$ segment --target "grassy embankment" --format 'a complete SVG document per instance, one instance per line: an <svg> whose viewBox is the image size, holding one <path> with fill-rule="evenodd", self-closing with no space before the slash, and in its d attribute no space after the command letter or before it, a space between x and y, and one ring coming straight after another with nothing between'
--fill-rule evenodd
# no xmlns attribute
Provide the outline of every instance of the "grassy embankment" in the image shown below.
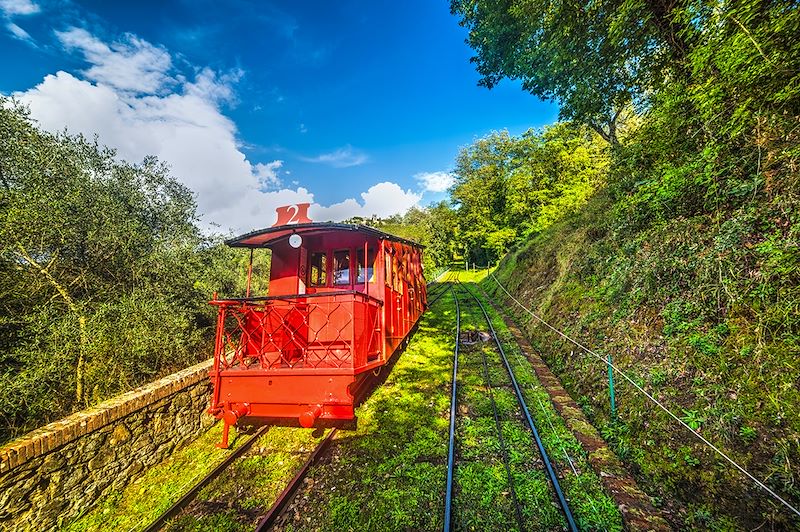
<svg viewBox="0 0 800 532"><path fill-rule="evenodd" d="M577 214L554 225L502 261L495 275L520 301L548 321L599 352L612 354L615 362L679 416L797 506L800 501L800 384L798 377L800 294L798 290L799 253L790 216L768 204L650 224L640 231L628 230L608 198L601 193ZM621 379L617 378L618 420L610 419L606 366L555 336L508 300L506 301L549 364L622 459L628 463L648 492L660 494L660 503L671 510L675 526L721 529L753 528L768 522L777 527L799 526L791 514L668 417ZM481 286L501 300L505 298L490 277Z"/></svg>

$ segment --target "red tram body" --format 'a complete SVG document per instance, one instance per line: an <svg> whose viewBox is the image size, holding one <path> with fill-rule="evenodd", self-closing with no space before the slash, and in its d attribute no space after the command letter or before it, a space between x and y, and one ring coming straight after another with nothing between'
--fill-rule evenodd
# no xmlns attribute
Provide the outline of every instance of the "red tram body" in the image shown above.
<svg viewBox="0 0 800 532"><path fill-rule="evenodd" d="M210 412L225 423L222 447L227 447L229 427L242 418L251 423L296 419L304 428L325 422L354 419L354 398L370 373L387 364L416 323L426 306L426 286L422 270L422 246L367 226L332 223L312 223L280 225L244 235L225 242L232 247L269 248L272 253L268 296L213 300L211 304L219 308L213 368L210 372L213 388Z"/></svg>

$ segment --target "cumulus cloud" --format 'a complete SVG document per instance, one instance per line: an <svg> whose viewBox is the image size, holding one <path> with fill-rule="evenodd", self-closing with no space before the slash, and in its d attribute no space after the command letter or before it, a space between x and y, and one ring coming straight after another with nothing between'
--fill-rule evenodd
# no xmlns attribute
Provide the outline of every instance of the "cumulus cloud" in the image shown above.
<svg viewBox="0 0 800 532"><path fill-rule="evenodd" d="M257 163L254 167L254 172L263 189L267 189L279 187L281 185L281 181L278 175L278 171L283 164L283 160L276 160L269 163Z"/></svg>
<svg viewBox="0 0 800 532"><path fill-rule="evenodd" d="M312 205L309 211L312 219L323 221L329 220L334 221L340 221L354 216L369 217L373 215L384 217L405 213L409 208L418 204L422 196L409 190L404 190L397 184L390 182L381 182L370 187L367 191L360 194L362 202L360 204L356 199L351 198L324 208L319 205Z"/></svg>
<svg viewBox="0 0 800 532"><path fill-rule="evenodd" d="M307 162L326 164L338 168L344 168L358 166L368 161L368 156L362 152L355 150L351 145L347 145L329 153L325 153L315 157L305 157L301 159Z"/></svg>
<svg viewBox="0 0 800 532"><path fill-rule="evenodd" d="M29 0L0 0L0 10L4 15L8 17L20 15L31 15L40 12L40 8L36 3Z"/></svg>
<svg viewBox="0 0 800 532"><path fill-rule="evenodd" d="M439 193L444 192L454 184L455 178L450 172L438 171L436 172L425 172L416 174L414 177L420 184L424 191Z"/></svg>
<svg viewBox="0 0 800 532"><path fill-rule="evenodd" d="M232 86L241 79L244 74L240 68L224 74L218 73L207 67L201 70L196 76L195 81L185 83L184 88L186 94L193 96L220 104L225 103L236 103L236 98L235 93Z"/></svg>
<svg viewBox="0 0 800 532"><path fill-rule="evenodd" d="M236 125L222 113L220 104L235 100L233 85L242 75L241 71L220 73L207 69L197 69L192 79L172 74L172 59L167 51L128 34L119 42L107 43L83 30L73 28L58 35L66 49L80 52L90 65L81 77L62 71L46 76L37 86L14 95L30 107L32 115L43 128L52 131L67 130L89 136L98 135L102 143L116 149L119 158L136 162L151 154L170 165L172 175L194 191L204 229L241 232L272 225L276 218L275 207L306 202L312 203L312 219L339 221L355 216L387 216L403 212L420 200L419 195L388 182L379 183L360 195L360 201L350 199L326 207L315 203L313 193L294 182L294 189L283 188L279 177L284 161L251 162L240 149ZM319 161L347 166L361 163L367 158L348 147Z"/></svg>

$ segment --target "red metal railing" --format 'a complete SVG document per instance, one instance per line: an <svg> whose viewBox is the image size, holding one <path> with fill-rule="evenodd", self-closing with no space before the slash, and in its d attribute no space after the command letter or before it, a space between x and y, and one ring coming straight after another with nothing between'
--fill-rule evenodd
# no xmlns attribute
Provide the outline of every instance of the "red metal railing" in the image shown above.
<svg viewBox="0 0 800 532"><path fill-rule="evenodd" d="M312 294L239 299L215 300L210 303L218 307L218 316L215 355L216 370L237 369L268 369L315 368L357 369L379 359L383 350L380 320L382 301L352 290Z"/></svg>

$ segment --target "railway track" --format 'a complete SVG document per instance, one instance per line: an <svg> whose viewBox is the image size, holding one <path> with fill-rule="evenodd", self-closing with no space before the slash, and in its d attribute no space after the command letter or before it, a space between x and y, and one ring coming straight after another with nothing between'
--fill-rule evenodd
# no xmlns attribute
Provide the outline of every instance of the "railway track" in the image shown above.
<svg viewBox="0 0 800 532"><path fill-rule="evenodd" d="M432 306L447 296L452 297L455 310L456 331L453 352L452 384L450 402L450 438L448 450L444 531L480 525L480 521L465 522L461 514L470 510L460 471L468 454L464 447L465 433L469 428L465 421L464 409L475 408L464 398L478 389L486 405L491 405L485 418L485 427L493 426L496 455L489 458L502 465L496 468L505 485L498 493L498 501L510 502L506 507L496 504L505 514L498 523L504 520L503 528L525 530L540 529L562 529L577 530L571 511L541 440L512 367L484 305L468 286L459 282L458 273L448 271L439 282L429 284L428 307ZM315 448L300 467L294 466L295 474L266 513L257 516L257 530L267 530L287 523L285 515L298 504L293 498L303 482L312 465L322 457L335 435L335 428ZM190 503L191 499L240 456L267 429L263 429L240 447L210 475L203 479L182 499L146 530L158 530ZM529 461L521 467L518 459L520 442L518 437L505 438L509 423L508 400L511 389L517 406L513 416L524 434L526 430L531 434L522 444L532 456L538 450L540 457ZM543 478L545 470L548 478L541 485L550 485L551 492L531 502L529 486L525 485L526 479L535 473ZM538 505L557 518L542 522L530 518ZM488 330L486 337L476 342L466 339L464 329L468 329L473 338L482 331ZM489 349L491 339L495 347Z"/></svg>
<svg viewBox="0 0 800 532"><path fill-rule="evenodd" d="M337 428L333 428L329 433L317 446L302 466L279 496L268 512L260 519L256 529L257 532L268 530L273 526L282 513L305 477L309 469L319 458L325 451L333 438L337 432Z"/></svg>
<svg viewBox="0 0 800 532"><path fill-rule="evenodd" d="M242 456L251 447L253 443L267 432L269 428L268 426L263 426L253 434L240 446L234 450L221 462L213 469L196 483L177 501L145 528L143 532L155 532L162 529L168 522L175 517L194 500L200 491L216 479L234 462Z"/></svg>
<svg viewBox="0 0 800 532"><path fill-rule="evenodd" d="M179 517L183 511L191 505L202 491L216 481L220 480L231 467L239 460L244 458L246 453L260 438L268 433L272 426L265 425L260 428L241 445L235 449L211 471L192 486L183 496L145 528L143 532L152 532L170 528L170 521ZM338 428L332 428L325 437L316 445L266 513L258 517L256 530L268 530L274 523L291 499L294 493L303 480L310 467L323 455L338 431Z"/></svg>
<svg viewBox="0 0 800 532"><path fill-rule="evenodd" d="M519 384L490 318L480 299L467 287L459 282L458 274L450 277L456 313L456 338L453 359L453 369L451 391L449 447L445 502L444 531L448 532L454 529L454 503L458 498L455 477L458 466L457 461L457 420L459 412L459 364L460 346L464 344L465 336L461 329L462 317L462 306L472 306L480 310L481 315L509 381L510 386L501 384L495 368L491 369L486 352L482 349L477 349L480 355L480 365L484 389L491 405L491 411L498 445L502 459L507 489L501 495L510 495L515 521L519 530L534 529L540 526L528 525L523 515L523 503L517 493L517 479L512 472L509 444L504 434L504 419L499 410L495 391L510 387L537 449L555 499L559 506L567 529L573 531L578 530L570 508L559 482ZM461 450L460 455L469 453Z"/></svg>

